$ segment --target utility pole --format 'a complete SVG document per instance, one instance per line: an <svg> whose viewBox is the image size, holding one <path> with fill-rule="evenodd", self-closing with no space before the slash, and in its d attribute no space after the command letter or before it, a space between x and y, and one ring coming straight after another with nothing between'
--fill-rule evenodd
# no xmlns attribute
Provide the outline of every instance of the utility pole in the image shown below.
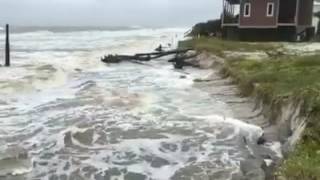
<svg viewBox="0 0 320 180"><path fill-rule="evenodd" d="M5 66L9 67L10 65L10 49L9 34L9 26L7 23L6 28L6 38L5 53Z"/></svg>

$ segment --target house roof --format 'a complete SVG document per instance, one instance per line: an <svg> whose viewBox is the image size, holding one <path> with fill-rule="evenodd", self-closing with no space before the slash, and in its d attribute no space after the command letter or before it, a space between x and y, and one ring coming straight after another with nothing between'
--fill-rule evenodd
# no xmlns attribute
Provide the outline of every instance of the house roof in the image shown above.
<svg viewBox="0 0 320 180"><path fill-rule="evenodd" d="M240 0L225 0L227 1L231 4L240 4ZM315 6L320 6L320 0L315 0L314 3Z"/></svg>
<svg viewBox="0 0 320 180"><path fill-rule="evenodd" d="M231 4L240 4L240 0L225 0L227 1Z"/></svg>

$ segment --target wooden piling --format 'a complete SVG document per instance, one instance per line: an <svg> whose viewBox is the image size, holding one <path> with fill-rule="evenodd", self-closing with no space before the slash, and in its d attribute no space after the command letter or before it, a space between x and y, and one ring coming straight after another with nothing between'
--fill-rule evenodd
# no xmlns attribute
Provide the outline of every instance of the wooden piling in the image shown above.
<svg viewBox="0 0 320 180"><path fill-rule="evenodd" d="M6 39L5 54L5 66L9 67L10 65L10 49L9 34L9 26L7 23L6 28Z"/></svg>

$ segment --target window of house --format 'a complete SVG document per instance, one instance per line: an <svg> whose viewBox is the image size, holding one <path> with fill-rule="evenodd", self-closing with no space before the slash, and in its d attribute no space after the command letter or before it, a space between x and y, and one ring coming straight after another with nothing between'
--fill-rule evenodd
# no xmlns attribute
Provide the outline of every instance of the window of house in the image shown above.
<svg viewBox="0 0 320 180"><path fill-rule="evenodd" d="M251 4L249 3L245 3L244 6L244 17L250 17L251 15Z"/></svg>
<svg viewBox="0 0 320 180"><path fill-rule="evenodd" d="M267 17L273 17L274 15L274 3L267 3Z"/></svg>

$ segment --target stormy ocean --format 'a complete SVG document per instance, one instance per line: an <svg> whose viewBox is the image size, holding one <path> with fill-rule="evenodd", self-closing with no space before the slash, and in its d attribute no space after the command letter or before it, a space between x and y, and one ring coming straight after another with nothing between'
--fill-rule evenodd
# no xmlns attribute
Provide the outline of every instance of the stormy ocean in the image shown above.
<svg viewBox="0 0 320 180"><path fill-rule="evenodd" d="M0 67L0 179L7 180L33 179L70 180L94 179L99 180L145 180L183 180L230 179L240 171L240 161L248 157L250 150L243 142L244 137L248 142L255 141L262 133L262 129L233 118L233 112L222 96L214 96L194 86L194 79L210 75L210 70L189 69L178 71L163 58L142 64L126 63L107 65L99 61L104 54L129 54L153 51L159 44L176 46L179 39L183 38L186 28L160 28L156 29L134 28L47 28L31 27L13 29L11 34L12 68ZM0 28L0 61L4 62L4 31Z"/></svg>

